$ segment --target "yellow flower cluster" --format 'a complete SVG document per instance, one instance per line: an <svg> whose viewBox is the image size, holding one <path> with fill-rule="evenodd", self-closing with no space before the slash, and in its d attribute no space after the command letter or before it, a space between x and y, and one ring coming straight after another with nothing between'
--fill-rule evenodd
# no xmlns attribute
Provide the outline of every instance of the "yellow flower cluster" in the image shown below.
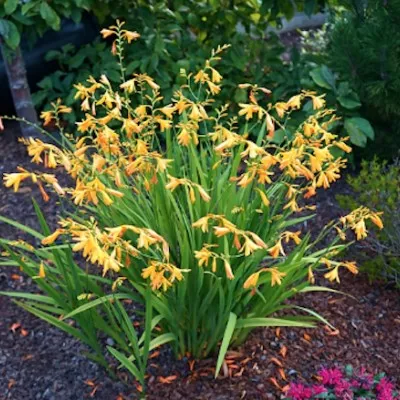
<svg viewBox="0 0 400 400"><path fill-rule="evenodd" d="M60 185L57 179L53 174L41 173L36 173L30 172L20 167L18 167L19 172L11 173L5 173L3 177L5 187L13 187L14 192L18 192L21 182L31 178L32 183L37 184L44 200L48 201L49 197L43 186L43 183L53 188L53 190L61 196L65 196L65 190Z"/></svg>
<svg viewBox="0 0 400 400"><path fill-rule="evenodd" d="M169 258L169 247L164 238L151 229L138 227L130 225L123 225L103 230L99 229L96 222L92 219L90 225L78 223L70 218L59 221L61 227L42 240L42 245L49 245L55 242L60 235L69 235L75 243L71 249L75 252L82 252L83 257L88 261L99 265L103 267L103 276L110 270L117 272L123 267L128 267L131 263L131 258L138 258L143 256L142 250L149 250L151 246L159 246L162 252L165 261L153 260L149 260L149 267L142 271L142 275L145 279L150 278L153 289L158 289L161 287L165 290L170 286L174 280L181 280L183 277L182 272L186 272L186 270L181 270L168 262ZM137 236L136 241L136 246L132 246L132 240L122 239L127 232L132 232Z"/></svg>
<svg viewBox="0 0 400 400"><path fill-rule="evenodd" d="M368 233L366 226L366 221L369 220L374 224L380 229L383 229L383 223L380 217L383 213L381 212L373 212L369 209L365 207L360 207L349 214L345 216L340 218L340 222L343 226L336 226L337 231L342 240L346 240L345 230L350 229L355 233L357 240L361 240L366 238Z"/></svg>
<svg viewBox="0 0 400 400"><path fill-rule="evenodd" d="M255 266L250 271L244 270L243 288L255 290L260 281L279 286L287 274L278 268L275 259L286 257L287 243L299 246L302 241L300 233L287 231L283 223L271 234L264 227L304 209L299 205L299 197L307 199L315 195L318 188L326 189L339 178L347 160L333 157L333 149L338 148L347 154L351 151L346 138L340 138L328 130L337 119L332 110L325 110L325 97L309 91L304 91L285 102L271 103L265 101L271 90L246 83L239 86L248 92L248 102L240 103L238 114L229 120L227 114L228 104L216 110L213 97L221 91L223 78L214 66L227 46L217 48L197 74L180 73L188 80L167 102L160 94L160 87L145 73L125 77L125 69L121 68L122 82L116 89L104 75L97 79L90 76L85 84L76 84L76 96L86 117L75 125L79 136L69 135L68 146L62 149L33 138L24 141L34 163L41 163L50 168L63 167L75 181L73 188L62 188L54 175L34 173L24 170L4 176L5 185L17 191L21 183L29 179L38 184L44 198L49 198L42 185L50 186L60 195L69 194L78 208L89 205L97 217L81 224L71 219L61 220L61 227L43 241L44 245L52 244L61 234L72 237L74 251L81 252L86 259L101 266L104 274L109 270L117 272L130 264L132 258L139 258L144 266L139 276L150 280L152 288L166 290L175 282L183 279L183 270L176 267L183 260L170 258L170 246L165 238L149 228L153 222L162 226L164 236L171 240L187 236L188 256L201 267L211 266L212 273L218 274L218 263L223 264L225 277L232 281L243 258L262 255L272 261L268 268ZM378 213L362 208L341 219L334 227L343 238L348 227L354 231L359 240L367 235L365 220L370 220L381 228L382 224ZM314 111L297 129L292 140L286 139L279 145L274 141L277 129L285 131L285 121L292 111L300 109L305 101L311 101ZM106 215L120 215L119 205L129 209L129 202L140 204L148 214L143 219L136 210L138 221L110 228L100 219ZM126 30L122 22L102 31L102 36L114 38L113 51L122 58L122 43L137 40L140 34ZM57 100L52 110L42 113L45 125L53 121L59 125L59 116L71 111ZM325 277L337 281L339 266L356 272L354 263L327 262L329 270ZM157 210L164 207L170 212L183 213L179 220L184 226L174 227L173 215L158 218ZM222 179L225 185L223 189L232 195L231 210L220 203ZM171 254L179 254L181 245L176 245ZM308 280L313 281L311 266Z"/></svg>

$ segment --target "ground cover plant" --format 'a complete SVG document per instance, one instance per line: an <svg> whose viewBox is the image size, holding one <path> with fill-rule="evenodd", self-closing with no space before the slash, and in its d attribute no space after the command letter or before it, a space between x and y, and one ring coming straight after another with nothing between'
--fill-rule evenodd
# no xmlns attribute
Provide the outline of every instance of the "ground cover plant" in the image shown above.
<svg viewBox="0 0 400 400"><path fill-rule="evenodd" d="M49 168L61 167L76 181L72 187L62 187L54 174L22 169L4 176L5 185L15 190L28 181L38 185L45 200L50 188L64 201L71 199L75 206L60 219L59 228L51 232L37 206L42 233L3 217L1 221L14 225L42 243L34 246L22 241L0 240L4 249L2 265L17 265L35 280L43 293L1 293L21 299L18 304L39 317L73 335L92 349L90 357L108 368L107 351L140 382L144 391L146 366L149 351L168 342L177 357L189 354L196 359L218 354L215 372L217 377L229 347L242 343L253 328L263 326L312 327L318 321L330 324L311 309L286 304L286 300L304 293L328 289L314 285L314 270L321 269L328 280L339 281L339 269L357 273L355 262L338 260L337 256L347 247L346 235L353 231L358 241L367 235L366 222L382 226L379 212L360 207L316 233L299 231L298 225L313 216L296 216L299 211L312 209L312 205L300 206L300 198L311 199L319 188L327 188L339 178L347 160L332 156L331 150L338 148L347 153L351 151L345 140L329 132L330 125L336 118L333 111L324 108L324 99L313 92L304 91L285 102L268 102L269 89L246 83L240 86L248 92L248 100L238 105L240 112L233 118L226 115L227 106L216 107L213 100L223 88L223 79L217 68L226 46L218 47L196 74L181 70L185 82L165 106L157 83L147 74L127 75L123 61L125 44L137 40L139 34L128 30L120 22L101 33L110 39L120 67L120 84L112 85L106 76L77 84L77 96L86 118L77 124L78 135L65 132L61 118L72 110L58 101L53 103L53 109L42 113L45 125L54 122L63 134L59 143L45 143L37 139L24 140L32 160ZM300 124L294 138L276 145L273 140L277 127L283 127L290 113L310 99L316 112ZM100 267L101 275L88 266L79 267L76 253ZM104 337L112 337L114 345L105 347ZM329 244L318 246L333 231ZM298 311L296 317L284 311ZM139 317L139 326L132 324Z"/></svg>
<svg viewBox="0 0 400 400"><path fill-rule="evenodd" d="M305 385L301 383L292 383L288 391L286 399L291 400L320 399L365 399L394 400L398 399L399 394L395 389L394 384L382 373L375 376L367 372L366 368L362 368L356 372L349 364L344 370L336 367L332 368L322 368L318 373L316 377L318 382L313 385Z"/></svg>

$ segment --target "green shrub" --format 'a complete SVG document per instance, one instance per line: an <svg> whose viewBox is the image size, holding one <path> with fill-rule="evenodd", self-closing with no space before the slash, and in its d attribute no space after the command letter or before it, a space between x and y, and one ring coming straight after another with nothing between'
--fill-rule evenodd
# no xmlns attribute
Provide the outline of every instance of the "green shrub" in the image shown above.
<svg viewBox="0 0 400 400"><path fill-rule="evenodd" d="M362 267L369 275L371 279L383 278L390 282L394 282L400 288L400 169L400 165L398 161L390 165L386 161L380 162L376 159L370 162L364 161L359 176L348 178L348 182L355 193L351 195L339 195L338 199L341 206L347 209L351 209L362 204L368 204L375 210L379 209L383 211L383 221L386 228L367 239L365 253L367 257L363 260Z"/></svg>
<svg viewBox="0 0 400 400"><path fill-rule="evenodd" d="M371 159L374 153L383 158L389 159L395 156L400 147L400 108L398 104L398 94L400 90L400 0L387 1L375 0L364 1L358 0L352 2L354 6L347 12L338 17L333 27L328 50L330 65L336 71L355 88L363 105L363 112L373 124L378 132L377 142L366 151L361 154Z"/></svg>
<svg viewBox="0 0 400 400"><path fill-rule="evenodd" d="M55 0L51 1L39 0L24 1L14 0L0 0L0 34L9 48L14 49L18 47L21 39L21 35L25 34L26 38L32 43L40 36L42 36L48 29L59 30L61 25L61 18L70 18L77 22L80 20L83 12L90 9L92 5L92 0Z"/></svg>

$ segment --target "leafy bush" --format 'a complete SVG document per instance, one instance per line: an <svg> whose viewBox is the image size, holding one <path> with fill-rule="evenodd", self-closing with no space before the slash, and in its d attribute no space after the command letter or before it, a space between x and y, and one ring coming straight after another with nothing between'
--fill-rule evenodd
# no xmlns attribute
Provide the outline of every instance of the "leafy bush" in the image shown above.
<svg viewBox="0 0 400 400"><path fill-rule="evenodd" d="M343 195L337 196L341 206L348 209L359 206L360 204L367 203L375 210L379 209L383 211L383 218L385 228L374 236L370 236L367 241L367 257L363 262L362 267L369 275L371 279L384 278L388 281L393 282L400 288L400 217L400 165L398 161L390 165L386 161L380 162L376 159L371 162L364 161L359 175L355 177L349 177L348 182L356 195ZM370 256L372 251L373 257Z"/></svg>
<svg viewBox="0 0 400 400"><path fill-rule="evenodd" d="M120 1L110 7L110 1L103 0L96 3L96 13L101 18L110 15L127 19L127 25L130 29L143 33L143 39L139 40L134 51L127 51L125 63L128 73L137 72L151 74L162 88L167 98L171 97L173 93L182 83L179 77L180 69L192 70L200 68L204 60L212 50L222 43L232 44L231 50L221 63L221 71L226 75L224 92L219 100L221 104L232 99L236 102L245 102L247 94L245 90L238 88L238 84L245 82L256 82L267 87L274 85L273 72L279 73L283 66L280 58L283 49L274 33L266 33L266 28L270 25L277 25L282 15L289 19L294 15L294 1L246 1L242 0L226 1L198 0L148 1ZM40 84L40 88L35 97L36 106L40 108L49 107L50 103L60 96L74 109L69 119L80 119L82 115L71 100L73 95L70 83L82 81L82 70L98 79L103 72L111 81L118 64L109 62L109 56L96 43L83 49L73 50L69 47L61 53L53 52L48 55L48 59L57 59L61 70L49 76ZM296 1L297 9L304 10L310 14L318 10L324 5L324 1Z"/></svg>
<svg viewBox="0 0 400 400"><path fill-rule="evenodd" d="M5 42L9 48L16 49L19 45L22 33L25 33L27 38L32 42L39 36L42 36L47 29L60 30L61 18L70 18L77 22L79 21L84 11L90 8L92 0L52 0L51 2L43 0L19 1L21 0L2 0L0 3L0 36L3 37Z"/></svg>
<svg viewBox="0 0 400 400"><path fill-rule="evenodd" d="M382 373L375 376L368 373L363 367L356 373L351 366L347 366L344 371L338 368L322 368L317 375L318 383L306 386L300 383L291 383L286 399L289 400L324 399L365 399L390 400L395 400L399 398L399 392L395 390L394 384Z"/></svg>
<svg viewBox="0 0 400 400"><path fill-rule="evenodd" d="M358 240L366 237L366 220L381 225L379 215L362 207L331 223L311 238L311 231L302 235L298 225L313 215L295 215L313 206L300 207L299 202L315 195L318 187L327 188L338 179L347 160L333 157L330 151L337 147L348 153L351 149L344 141L328 131L329 123L321 122L326 116L335 117L313 93L304 92L285 102L267 103L268 89L248 84L242 86L250 91L249 102L238 104L240 111L231 119L226 114L227 106L217 107L213 100L221 91L222 77L216 68L225 47L219 47L196 74L181 75L185 82L167 105L163 105L159 86L146 74L126 75L124 65L120 65L122 83L113 86L105 75L77 85L77 96L86 115L77 125L78 134L64 134L62 147L32 139L26 141L33 162L43 163L50 168L63 167L75 181L74 187L62 188L53 174L22 170L4 176L5 185L17 191L22 182L29 180L38 184L45 200L50 187L63 198L72 199L76 208L59 221L59 227L51 234L39 212L43 234L1 217L2 221L15 225L41 240L42 246L33 247L21 242L0 241L10 256L2 262L18 265L30 276L34 276L45 295L8 294L28 300L22 305L36 315L78 337L93 348L97 360L103 361L99 332L111 336L119 348L110 350L125 367L136 376L141 376L149 349L169 341L176 355L190 354L197 359L219 351L216 370L217 376L228 347L243 342L252 329L259 326L312 327L317 320L326 321L311 310L286 304L286 300L300 294L321 289L314 282L313 271L323 266L327 280L338 280L341 267L357 274L355 262L334 260L349 244L339 243L349 229L354 231ZM292 112L308 99L313 100L317 113L299 125L296 136L278 146L272 142L277 125L282 127ZM138 39L138 33L125 30L122 23L102 31L103 36L112 39L117 59L124 60L124 42ZM54 121L63 133L61 118L72 110L58 102L53 103L53 109L42 113L46 125ZM130 322L143 308L146 315L145 339L137 340ZM99 265L103 276L96 276L90 268L80 270L73 258L73 252L82 254L88 262ZM315 246L332 232L337 233L327 247ZM309 315L284 315L284 311L293 309ZM71 318L77 323L73 328L65 321ZM133 306L116 300L133 300Z"/></svg>
<svg viewBox="0 0 400 400"><path fill-rule="evenodd" d="M397 99L400 88L400 32L398 28L400 21L400 0L395 0L384 2L377 0L359 0L352 2L353 7L337 19L333 27L328 51L332 68L336 71L355 88L365 108L364 113L374 124L379 132L376 145L369 152L365 152L364 156L371 158L371 153L387 159L395 155L400 147L400 126L399 122L400 112Z"/></svg>

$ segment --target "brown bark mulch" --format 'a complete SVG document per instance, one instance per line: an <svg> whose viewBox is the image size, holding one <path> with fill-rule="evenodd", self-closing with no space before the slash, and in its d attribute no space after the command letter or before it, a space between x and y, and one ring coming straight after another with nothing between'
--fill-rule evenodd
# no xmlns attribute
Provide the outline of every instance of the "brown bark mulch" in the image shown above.
<svg viewBox="0 0 400 400"><path fill-rule="evenodd" d="M215 365L215 358L199 362L188 359L176 361L168 349L164 348L151 359L149 370L149 399L278 399L281 395L279 388L287 385L289 381L297 379L310 380L320 367L335 364L341 366L348 364L367 367L371 372L383 371L400 384L400 293L380 283L369 284L363 274L355 276L343 275L341 284L334 287L354 297L328 293L316 293L298 296L296 304L316 310L333 324L337 330L328 329L321 324L315 329L256 329L242 347L231 352L220 378L214 380L212 369ZM5 297L0 297L0 400L45 399L79 400L83 399L120 400L137 398L135 385L112 380L101 368L87 359L81 354L86 348L74 339L27 313ZM23 193L16 194L0 185L0 214L20 221L33 227L38 226L30 198L41 199L36 189L23 189ZM0 135L0 174L14 171L18 165L29 167L30 163L23 146L16 142L14 127ZM35 291L35 285L15 268L0 268L0 290ZM329 218L340 216L340 211L331 193L327 192L319 199L317 217L313 223L317 227ZM54 199L45 204L39 201L51 224L55 224L59 210ZM0 237L15 238L16 230L0 222ZM333 193L347 191L346 185L336 184Z"/></svg>

